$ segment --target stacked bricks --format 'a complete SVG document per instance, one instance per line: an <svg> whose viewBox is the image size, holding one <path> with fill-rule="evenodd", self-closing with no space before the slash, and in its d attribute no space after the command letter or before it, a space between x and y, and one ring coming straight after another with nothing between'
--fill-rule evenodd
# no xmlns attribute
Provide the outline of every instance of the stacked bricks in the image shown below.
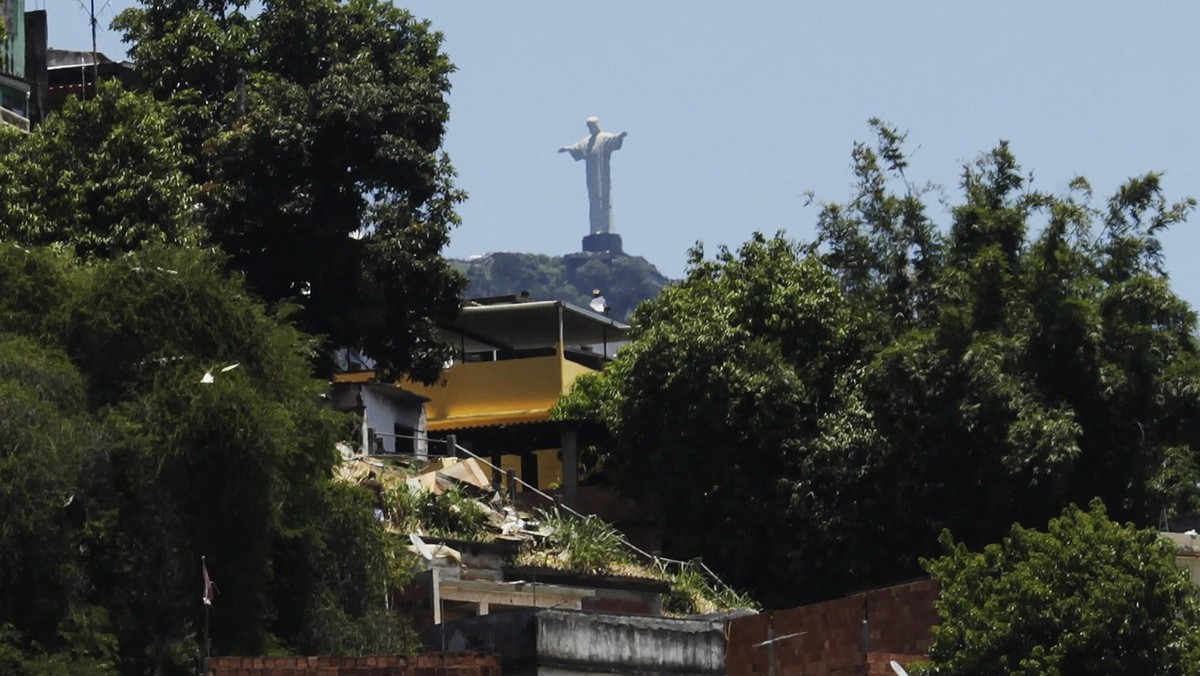
<svg viewBox="0 0 1200 676"><path fill-rule="evenodd" d="M312 657L217 657L208 659L207 676L501 676L499 656L479 653L426 653L415 656L375 656L353 657L328 656Z"/></svg>
<svg viewBox="0 0 1200 676"><path fill-rule="evenodd" d="M892 659L906 665L923 658L929 648L932 627L938 622L933 605L937 595L937 585L930 579L872 590L817 604L734 619L729 624L727 633L726 670L729 676L766 676L772 672L768 660L774 654L774 676L810 676L824 674L857 675L890 674L890 670L878 671ZM780 637L798 633L795 637L778 639L772 647L755 645L767 640L769 635Z"/></svg>

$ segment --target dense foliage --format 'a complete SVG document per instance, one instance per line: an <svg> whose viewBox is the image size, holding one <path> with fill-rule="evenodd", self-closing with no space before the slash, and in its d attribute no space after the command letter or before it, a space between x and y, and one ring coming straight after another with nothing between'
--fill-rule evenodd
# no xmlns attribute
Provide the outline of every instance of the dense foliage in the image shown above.
<svg viewBox="0 0 1200 676"><path fill-rule="evenodd" d="M153 243L188 245L199 239L194 212L196 193L184 170L187 164L166 108L148 95L125 91L113 82L101 85L94 99L84 102L74 98L26 137L8 127L0 129L0 238L32 245L46 245L68 250L81 258L110 257Z"/></svg>
<svg viewBox="0 0 1200 676"><path fill-rule="evenodd" d="M386 367L430 379L444 362L431 327L458 307L462 280L440 256L462 197L441 147L450 66L436 33L389 3L370 0L267 2L250 18L244 2L147 2L118 18L151 91L137 94L106 84L91 101L72 101L27 136L0 126L0 377L0 673L194 673L202 651L201 556L219 587L210 622L213 651L233 654L399 652L411 647L412 637L400 618L386 609L385 591L400 570L364 489L331 483L335 441L349 435L350 419L333 415L322 405L323 382L311 376L330 340L360 347Z"/></svg>
<svg viewBox="0 0 1200 676"><path fill-rule="evenodd" d="M433 327L458 311L463 280L439 254L458 219L454 207L465 197L453 184L454 170L440 149L449 108L445 99L453 66L440 50L441 35L384 0L265 0L249 15L244 0L147 0L116 19L154 96L165 103L179 132L193 182L202 187L199 206L207 236L228 255L228 266L243 273L251 290L269 302L289 301L298 305L297 323L308 332L328 336L334 344L357 346L388 370L404 372L430 382L447 357Z"/></svg>
<svg viewBox="0 0 1200 676"><path fill-rule="evenodd" d="M269 650L322 651L346 648L339 637L357 635L360 650L405 649L405 629L385 616L382 592L389 574L382 531L373 519L367 491L330 484L334 441L348 433L344 420L320 406L321 382L310 378L311 340L266 310L221 272L220 260L199 250L154 248L84 267L59 254L0 243L0 396L0 662L8 659L7 673L61 673L61 663L90 663L97 673L186 673L196 665L202 625L200 557L205 555L220 592L212 620L213 643L220 652L254 654Z"/></svg>
<svg viewBox="0 0 1200 676"><path fill-rule="evenodd" d="M595 255L575 254L559 257L534 254L498 252L473 260L452 262L468 280L467 295L472 298L518 294L527 290L532 300L561 300L587 308L593 289L600 289L610 310L610 317L624 321L628 320L640 302L655 297L668 282L657 269L643 258L624 255Z"/></svg>
<svg viewBox="0 0 1200 676"><path fill-rule="evenodd" d="M937 606L940 618L931 650L932 664L919 673L935 676L983 676L1017 674L1049 676L1148 674L1179 675L1200 673L1200 591L1175 562L1175 546L1150 529L1142 530L1110 521L1099 502L1086 512L1074 506L1050 522L1046 533L1017 527L1001 542L974 553L944 534L945 555L926 564L941 588Z"/></svg>
<svg viewBox="0 0 1200 676"><path fill-rule="evenodd" d="M854 147L856 191L850 202L821 207L818 242L804 244L758 235L734 252L723 248L712 260L695 248L686 279L637 310L633 340L603 377L583 380L558 409L559 416L594 418L610 432L603 459L619 487L660 504L668 553L680 559L703 555L717 570L774 607L919 575L918 557L936 552L938 532L948 527L972 547L999 540L1014 522L1040 527L1069 504L1101 497L1117 518L1145 525L1200 505L1197 462L1200 445L1200 367L1194 337L1196 314L1168 288L1157 233L1186 216L1193 202L1167 203L1155 173L1132 179L1099 208L1082 178L1063 196L1034 191L1005 143L963 169L963 202L951 209L948 229L936 228L919 191L906 179L902 134L877 122L878 141Z"/></svg>

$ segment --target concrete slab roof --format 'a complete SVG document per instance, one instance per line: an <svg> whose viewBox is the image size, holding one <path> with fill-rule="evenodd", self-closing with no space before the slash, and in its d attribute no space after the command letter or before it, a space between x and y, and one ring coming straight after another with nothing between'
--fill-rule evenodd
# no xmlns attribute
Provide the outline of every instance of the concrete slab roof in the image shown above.
<svg viewBox="0 0 1200 676"><path fill-rule="evenodd" d="M468 352L498 349L528 349L556 346L561 338L566 345L592 345L628 341L629 326L599 313L560 301L535 301L492 305L467 306L463 308L457 319L442 329L446 342L457 347L464 346Z"/></svg>

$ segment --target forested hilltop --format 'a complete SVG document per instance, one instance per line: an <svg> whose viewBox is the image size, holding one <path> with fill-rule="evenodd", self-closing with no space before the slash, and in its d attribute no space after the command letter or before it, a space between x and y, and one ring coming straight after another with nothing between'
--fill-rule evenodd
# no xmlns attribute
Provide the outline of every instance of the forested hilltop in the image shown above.
<svg viewBox="0 0 1200 676"><path fill-rule="evenodd" d="M594 289L600 289L610 308L610 317L626 322L641 301L656 297L669 281L654 266L643 258L619 254L572 254L565 256L550 256L537 254L498 252L467 261L451 261L452 265L468 279L467 297L483 297L518 294L527 290L533 300L561 300L587 308Z"/></svg>
<svg viewBox="0 0 1200 676"><path fill-rule="evenodd" d="M935 223L906 170L903 133L875 121L876 141L854 146L855 193L850 202L823 204L812 243L759 235L735 249L693 250L685 279L637 308L631 342L603 375L587 376L559 406L560 416L591 418L608 430L608 441L595 450L620 489L659 506L669 557L699 557L767 605L781 607L921 575L920 558L937 554L943 528L971 548L1001 541L1014 523L1040 529L1068 505L1100 499L1114 519L1146 526L1200 508L1200 373L1195 312L1169 288L1158 235L1192 211L1194 200L1169 201L1155 173L1134 177L1098 204L1086 180L1077 178L1064 195L1037 191L1004 142L963 168L960 198L945 225Z"/></svg>
<svg viewBox="0 0 1200 676"><path fill-rule="evenodd" d="M389 371L436 379L446 356L433 327L458 312L464 281L441 256L462 197L442 148L451 65L430 27L382 0L264 0L250 17L237 0L148 0L116 17L149 90L135 93L103 85L91 100L73 100L27 135L0 125L0 431L0 674L195 674L204 637L201 556L218 584L211 625L212 650L219 654L404 652L413 647L406 619L387 609L383 593L407 568L388 553L400 550L375 522L366 490L331 482L336 440L350 438L354 422L322 406L327 380L317 378L331 345L354 345Z"/></svg>

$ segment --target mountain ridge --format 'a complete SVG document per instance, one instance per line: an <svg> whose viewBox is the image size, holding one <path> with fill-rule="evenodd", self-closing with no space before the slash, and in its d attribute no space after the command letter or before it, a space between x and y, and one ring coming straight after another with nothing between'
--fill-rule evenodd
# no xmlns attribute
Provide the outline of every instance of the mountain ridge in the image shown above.
<svg viewBox="0 0 1200 676"><path fill-rule="evenodd" d="M586 307L591 299L593 290L599 289L607 302L610 317L628 322L640 301L654 298L671 281L659 272L655 266L644 258L623 253L574 253L557 256L517 252L492 252L469 260L450 259L451 265L468 279L467 298L515 295L527 290L532 300L559 300Z"/></svg>

